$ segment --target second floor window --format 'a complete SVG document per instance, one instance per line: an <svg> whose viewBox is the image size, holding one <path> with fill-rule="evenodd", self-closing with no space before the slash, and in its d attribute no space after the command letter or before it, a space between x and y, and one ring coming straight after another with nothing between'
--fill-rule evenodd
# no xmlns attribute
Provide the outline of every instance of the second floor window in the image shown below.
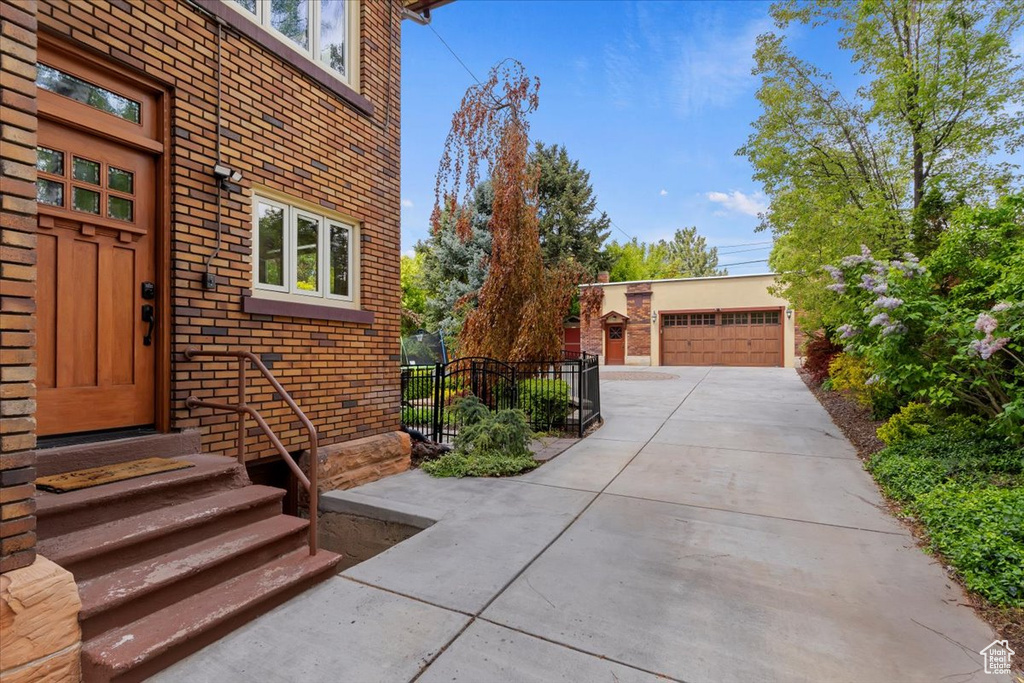
<svg viewBox="0 0 1024 683"><path fill-rule="evenodd" d="M356 42L352 33L357 24L354 15L355 0L226 0L232 5L241 10L244 15L285 40L296 49L335 73L351 86L353 51L352 47Z"/></svg>

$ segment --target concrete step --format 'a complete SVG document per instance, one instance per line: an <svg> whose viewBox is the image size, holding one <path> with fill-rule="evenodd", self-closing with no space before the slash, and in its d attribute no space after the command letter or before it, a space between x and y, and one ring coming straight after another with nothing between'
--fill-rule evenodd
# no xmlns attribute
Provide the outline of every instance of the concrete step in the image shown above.
<svg viewBox="0 0 1024 683"><path fill-rule="evenodd" d="M142 680L179 659L195 651L329 575L340 560L340 556L324 551L312 557L302 548L155 612L84 643L82 655L83 679L90 682Z"/></svg>
<svg viewBox="0 0 1024 683"><path fill-rule="evenodd" d="M242 487L249 483L244 466L239 465L236 459L222 456L202 454L191 454L174 458L194 463L193 467L141 477L65 493L58 494L41 491L37 492L37 536L42 539L63 535L73 531L130 517L154 510L202 498L218 491Z"/></svg>
<svg viewBox="0 0 1024 683"><path fill-rule="evenodd" d="M109 630L125 625L297 549L305 547L309 522L296 517L277 515L194 543L78 583L82 606L79 617L83 631L83 639L93 638Z"/></svg>
<svg viewBox="0 0 1024 683"><path fill-rule="evenodd" d="M264 486L250 485L144 513L41 540L38 544L38 552L73 573L79 582L147 559L218 534L280 514L284 490Z"/></svg>
<svg viewBox="0 0 1024 683"><path fill-rule="evenodd" d="M201 439L199 430L186 430L179 432L117 438L81 444L52 447L40 446L36 453L36 465L37 476L44 476L133 460L145 457L174 457L201 452Z"/></svg>

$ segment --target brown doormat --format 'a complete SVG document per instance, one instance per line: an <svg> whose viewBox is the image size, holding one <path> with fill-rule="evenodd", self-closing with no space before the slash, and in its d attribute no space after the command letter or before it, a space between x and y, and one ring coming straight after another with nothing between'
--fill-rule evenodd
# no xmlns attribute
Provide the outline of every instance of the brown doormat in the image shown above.
<svg viewBox="0 0 1024 683"><path fill-rule="evenodd" d="M159 473L194 467L193 463L165 458L153 457L75 471L38 478L36 482L37 488L54 493L64 493Z"/></svg>

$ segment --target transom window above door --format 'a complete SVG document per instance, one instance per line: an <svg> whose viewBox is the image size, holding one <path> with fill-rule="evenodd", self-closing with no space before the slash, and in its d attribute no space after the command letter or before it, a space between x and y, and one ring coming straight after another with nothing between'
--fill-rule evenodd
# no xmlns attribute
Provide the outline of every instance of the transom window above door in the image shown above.
<svg viewBox="0 0 1024 683"><path fill-rule="evenodd" d="M322 303L352 304L356 299L357 285L355 281L356 245L356 227L350 223L272 198L256 195L253 200L253 222L254 266L253 281L254 293L273 293L309 304L311 299L320 299Z"/></svg>
<svg viewBox="0 0 1024 683"><path fill-rule="evenodd" d="M355 87L353 74L356 60L355 50L358 43L358 10L356 0L221 0L248 18L282 39L302 54L330 70L351 87Z"/></svg>

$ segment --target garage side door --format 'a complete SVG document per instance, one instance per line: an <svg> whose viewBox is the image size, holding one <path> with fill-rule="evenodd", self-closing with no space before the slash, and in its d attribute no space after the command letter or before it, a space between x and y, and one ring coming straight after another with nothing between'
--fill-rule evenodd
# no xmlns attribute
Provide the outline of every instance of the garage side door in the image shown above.
<svg viewBox="0 0 1024 683"><path fill-rule="evenodd" d="M715 313L711 312L660 315L661 325L662 364L678 366L712 365L773 367L782 365L782 328L779 310L760 311Z"/></svg>

